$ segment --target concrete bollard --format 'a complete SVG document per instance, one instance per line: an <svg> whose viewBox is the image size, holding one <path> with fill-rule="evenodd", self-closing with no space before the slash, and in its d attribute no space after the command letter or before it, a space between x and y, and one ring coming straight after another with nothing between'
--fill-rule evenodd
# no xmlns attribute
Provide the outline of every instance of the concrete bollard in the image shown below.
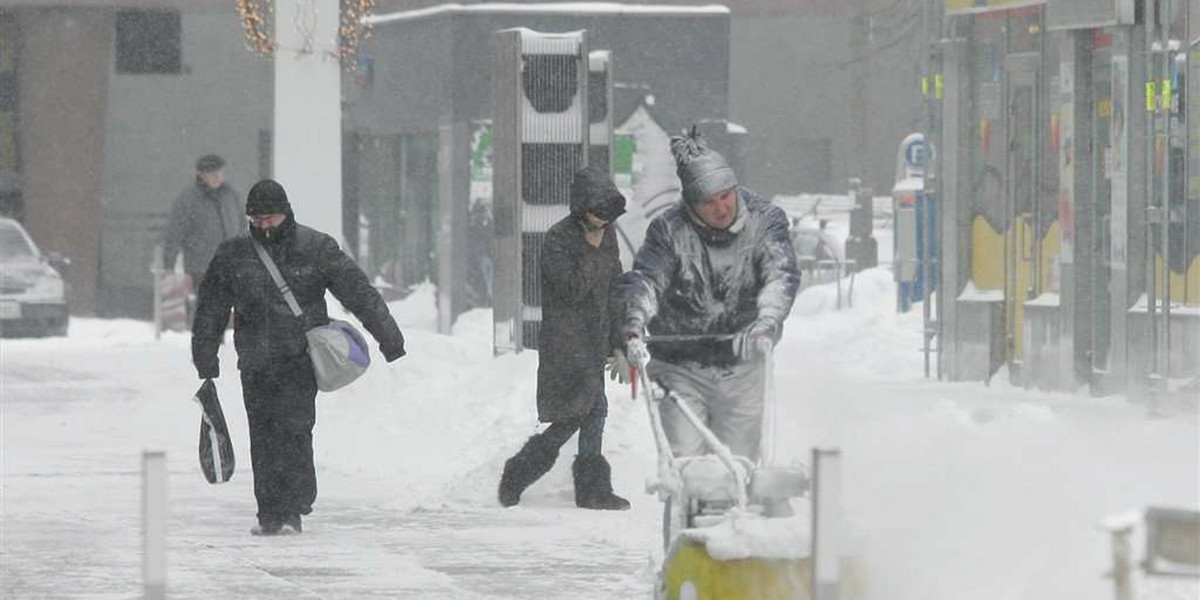
<svg viewBox="0 0 1200 600"><path fill-rule="evenodd" d="M142 565L144 600L165 600L167 587L167 538L166 533L168 512L167 503L167 465L165 451L144 451L142 458L142 508L143 556Z"/></svg>
<svg viewBox="0 0 1200 600"><path fill-rule="evenodd" d="M842 531L841 470L841 457L839 449L814 448L812 454L812 549L813 571L811 597L815 600L837 600L840 594L839 585L839 566L842 550L840 538Z"/></svg>

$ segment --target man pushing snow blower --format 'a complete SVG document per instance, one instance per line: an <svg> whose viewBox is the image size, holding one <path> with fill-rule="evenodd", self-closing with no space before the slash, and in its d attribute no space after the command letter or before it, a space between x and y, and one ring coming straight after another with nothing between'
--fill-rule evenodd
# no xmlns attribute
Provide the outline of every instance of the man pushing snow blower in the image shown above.
<svg viewBox="0 0 1200 600"><path fill-rule="evenodd" d="M621 332L627 340L627 360L635 365L650 352L649 377L678 395L736 455L757 459L761 440L766 360L761 350L777 342L799 286L800 276L789 234L789 222L783 210L767 202L750 189L740 186L732 169L721 155L705 146L694 130L687 136L672 138L671 145L682 187L682 202L652 220L632 270L619 278L614 292L625 316ZM663 424L673 452L678 457L705 454L705 440L674 406L667 404L662 413Z"/></svg>
<svg viewBox="0 0 1200 600"><path fill-rule="evenodd" d="M783 323L792 308L800 279L785 213L738 183L733 170L721 155L705 146L693 129L689 135L672 138L671 146L682 187L682 201L653 220L632 269L616 281L614 303L624 317L618 321L634 383L644 385L659 457L658 481L650 486L666 503L663 526L667 555L660 578L659 595L666 598L793 598L803 587L802 544L789 542L782 556L773 550L779 546L738 539L734 553L724 541L752 530L780 530L779 526L766 523L766 517L791 510L774 510L802 492L806 482L795 470L773 468L760 462L773 345L780 339Z"/></svg>

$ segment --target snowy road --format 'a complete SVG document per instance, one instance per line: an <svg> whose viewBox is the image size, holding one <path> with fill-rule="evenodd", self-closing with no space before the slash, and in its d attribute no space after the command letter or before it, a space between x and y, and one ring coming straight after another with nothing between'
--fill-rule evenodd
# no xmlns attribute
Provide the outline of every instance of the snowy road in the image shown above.
<svg viewBox="0 0 1200 600"><path fill-rule="evenodd" d="M658 502L640 491L654 467L644 408L613 386L606 450L614 466L615 488L634 503L629 513L597 513L573 508L570 475L571 445L550 474L528 491L520 508L496 508L493 495L501 464L536 427L533 410L536 355L491 357L489 315L475 312L462 318L453 337L430 333L432 298L420 294L394 307L409 339L410 355L394 365L378 364L354 387L319 398L316 449L320 495L302 536L263 539L248 535L254 512L245 425L231 348L222 348L223 377L217 381L240 461L233 481L219 487L205 484L196 464L197 410L187 400L199 385L189 364L187 336L174 334L155 342L144 322L77 320L69 339L0 341L0 599L131 598L140 595L140 455L143 449L166 450L170 469L169 586L171 598L648 598L659 556ZM1108 539L1096 526L1106 515L1151 505L1200 507L1200 424L1194 411L1155 418L1123 399L1035 393L1006 385L935 384L921 379L919 315L892 315L887 277L859 276L854 311L832 311L830 290L810 289L800 298L777 354L779 455L804 457L813 444L840 446L845 457L847 528L868 571L869 597L896 600L1108 598ZM1195 598L1200 586L1169 597Z"/></svg>

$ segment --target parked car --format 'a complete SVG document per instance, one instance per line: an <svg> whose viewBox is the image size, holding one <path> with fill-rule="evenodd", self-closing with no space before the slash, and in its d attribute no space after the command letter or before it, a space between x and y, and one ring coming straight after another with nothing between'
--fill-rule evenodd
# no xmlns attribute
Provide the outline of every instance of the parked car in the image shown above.
<svg viewBox="0 0 1200 600"><path fill-rule="evenodd" d="M67 334L69 320L67 306L65 281L53 263L64 265L70 262L55 253L42 253L19 222L6 218L0 218L0 334L6 336L63 336Z"/></svg>

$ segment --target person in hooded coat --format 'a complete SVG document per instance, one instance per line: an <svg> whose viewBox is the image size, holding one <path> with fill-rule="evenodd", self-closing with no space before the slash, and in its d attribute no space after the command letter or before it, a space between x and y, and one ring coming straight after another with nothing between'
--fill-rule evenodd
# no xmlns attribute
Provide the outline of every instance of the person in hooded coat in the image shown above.
<svg viewBox="0 0 1200 600"><path fill-rule="evenodd" d="M602 453L602 436L608 405L604 390L604 368L619 343L610 325L611 286L621 271L614 221L625 211L625 200L605 172L589 167L575 173L570 190L570 214L551 227L544 238L541 255L542 328L540 332L537 403L539 421L550 424L545 430L529 438L517 454L506 461L499 486L499 502L506 507L519 503L521 493L550 469L558 458L559 449L578 431L578 452L572 467L577 507L593 509L628 510L629 502L612 492L610 466Z"/></svg>
<svg viewBox="0 0 1200 600"><path fill-rule="evenodd" d="M317 494L312 438L316 418L315 399L318 391L312 362L307 353L306 330L330 323L325 298L327 289L373 336L388 363L405 356L404 339L383 298L362 271L331 236L297 223L283 187L273 180L261 180L250 189L245 210L250 222L249 231L219 245L200 286L192 340L193 361L200 379L216 379L220 373L217 351L232 309L234 316L234 337L249 428L258 524L251 532L258 535L301 532L301 516L310 513ZM259 243L272 258L303 312L300 318L294 315L254 247Z"/></svg>
<svg viewBox="0 0 1200 600"><path fill-rule="evenodd" d="M642 247L638 250L632 270L622 275L614 286L620 317L619 333L626 341L627 360L638 365L649 359L648 372L652 379L678 395L734 454L754 459L759 456L765 387L765 355L781 335L783 323L792 308L800 279L785 212L739 184L733 171L722 156L705 145L694 130L690 135L672 138L672 149L682 187L682 201L651 221ZM674 405L664 403L661 420L675 456L699 455L709 451L701 435ZM663 342L646 342L647 333ZM669 336L688 336L669 341Z"/></svg>

